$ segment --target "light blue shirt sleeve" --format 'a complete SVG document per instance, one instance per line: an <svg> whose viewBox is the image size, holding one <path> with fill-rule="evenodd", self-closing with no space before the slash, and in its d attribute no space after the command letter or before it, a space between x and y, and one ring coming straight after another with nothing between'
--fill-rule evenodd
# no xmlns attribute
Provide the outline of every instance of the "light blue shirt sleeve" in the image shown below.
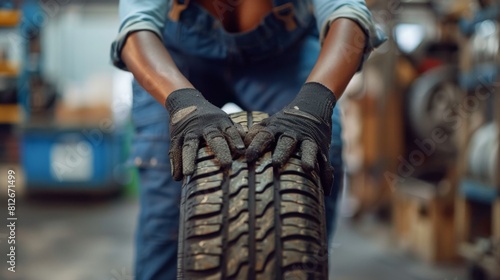
<svg viewBox="0 0 500 280"><path fill-rule="evenodd" d="M172 0L120 0L119 5L120 26L118 35L112 44L111 49L111 58L114 65L123 70L127 70L125 65L121 58L121 52L127 38L130 33L141 30L148 30L154 33L160 38L162 38L162 32L166 19L168 10ZM370 12L367 7L364 0L312 0L318 27L320 31L320 38L322 42L328 31L330 25L336 18L348 18L359 24L367 37L363 62L372 50L384 42L386 38L382 31L376 28Z"/></svg>
<svg viewBox="0 0 500 280"><path fill-rule="evenodd" d="M361 70L362 65L368 57L372 50L379 46L388 39L387 38L380 28L377 28L372 18L372 14L368 9L364 0L312 0L315 14L319 32L320 30L320 40L322 43L326 35L332 22L339 18L347 18L356 22L364 32L366 36L366 42L363 60L358 70Z"/></svg>
<svg viewBox="0 0 500 280"><path fill-rule="evenodd" d="M120 24L118 36L116 38L113 42L111 48L111 55L112 63L120 69L127 70L125 65L120 56L122 49L129 34L136 31L143 30L147 30L155 33L160 38L162 38L162 32L167 15L169 5L171 1L167 0L119 0L119 15L121 24Z"/></svg>

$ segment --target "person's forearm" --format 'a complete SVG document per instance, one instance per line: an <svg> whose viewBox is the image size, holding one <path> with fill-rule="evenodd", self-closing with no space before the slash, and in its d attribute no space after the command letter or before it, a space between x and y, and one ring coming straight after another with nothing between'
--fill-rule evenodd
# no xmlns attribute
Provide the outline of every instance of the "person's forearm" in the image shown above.
<svg viewBox="0 0 500 280"><path fill-rule="evenodd" d="M159 102L163 104L170 93L178 89L187 88L193 88L193 86L182 74L178 69L168 52L159 38L153 33L149 31L140 31L130 34L121 52L122 58L128 68L133 74L141 86L145 89Z"/></svg>
<svg viewBox="0 0 500 280"><path fill-rule="evenodd" d="M315 65L306 82L317 82L323 84L335 94L338 100L358 68L362 58L365 46L366 37L364 33L357 23L349 19L343 18L339 18L332 23L324 41L318 60Z"/></svg>

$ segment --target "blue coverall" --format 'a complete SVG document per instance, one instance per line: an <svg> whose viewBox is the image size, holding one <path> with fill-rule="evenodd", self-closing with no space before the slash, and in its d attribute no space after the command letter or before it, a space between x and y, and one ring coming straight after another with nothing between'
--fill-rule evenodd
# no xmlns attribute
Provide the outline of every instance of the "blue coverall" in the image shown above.
<svg viewBox="0 0 500 280"><path fill-rule="evenodd" d="M119 33L111 48L112 61L118 68L127 69L120 57L120 52L129 33L141 30L153 31L163 42L179 69L194 86L213 104L220 107L229 102L234 102L246 111L262 111L272 114L280 110L294 99L316 62L322 41L331 22L338 18L348 18L358 23L367 36L364 61L372 49L384 42L383 34L376 29L364 0L274 0L274 9L255 29L242 33L227 33L218 20L194 1L182 0L120 0L121 25ZM135 273L137 279L175 279L177 259L177 241L181 184L171 179L169 155L169 116L162 104L156 102L134 79L132 119L135 129L131 161L138 167L140 178L140 212L136 240ZM342 179L341 130L339 109L335 108L332 118L333 122L330 160L336 171L332 195L325 198L328 235L331 239L334 226L336 202ZM171 6L186 3L186 8L176 16L168 16ZM290 20L296 23L290 28Z"/></svg>

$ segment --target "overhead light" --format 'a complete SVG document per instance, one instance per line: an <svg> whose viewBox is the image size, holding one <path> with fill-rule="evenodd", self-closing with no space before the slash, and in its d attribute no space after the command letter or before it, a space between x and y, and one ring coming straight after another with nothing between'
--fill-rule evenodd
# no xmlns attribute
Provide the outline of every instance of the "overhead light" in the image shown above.
<svg viewBox="0 0 500 280"><path fill-rule="evenodd" d="M395 39L399 49L403 52L409 54L416 50L423 41L425 37L425 32L424 27L418 24L406 23L401 23L395 26L394 33Z"/></svg>

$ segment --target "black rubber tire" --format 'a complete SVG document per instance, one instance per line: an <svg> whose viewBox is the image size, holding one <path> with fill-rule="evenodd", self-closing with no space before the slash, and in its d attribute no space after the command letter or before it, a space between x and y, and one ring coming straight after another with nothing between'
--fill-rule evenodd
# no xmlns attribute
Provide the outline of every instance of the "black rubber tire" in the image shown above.
<svg viewBox="0 0 500 280"><path fill-rule="evenodd" d="M328 279L328 262L323 191L316 172L305 174L300 165L300 158L296 155L280 170L273 166L270 151L254 164L248 165L243 158L235 160L230 171L222 172L211 152L206 148L201 148L198 155L196 171L183 185L180 209L179 249L178 258L178 279ZM233 121L242 124L245 128L266 118L267 114L256 112L251 113L243 112L230 115Z"/></svg>

